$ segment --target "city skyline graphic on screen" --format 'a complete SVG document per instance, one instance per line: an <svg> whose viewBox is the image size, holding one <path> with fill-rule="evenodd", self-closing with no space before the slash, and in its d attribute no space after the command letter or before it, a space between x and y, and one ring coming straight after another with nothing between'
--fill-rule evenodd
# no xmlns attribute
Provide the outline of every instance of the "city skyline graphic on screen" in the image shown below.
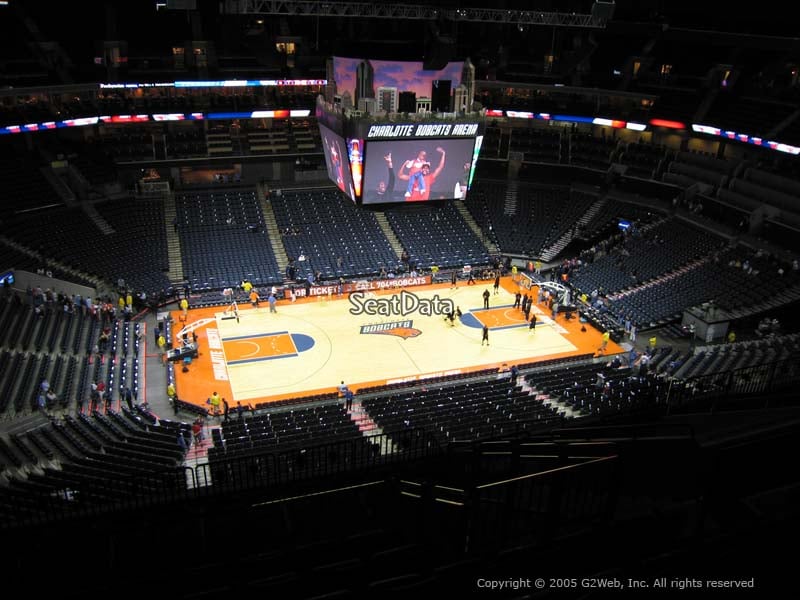
<svg viewBox="0 0 800 600"><path fill-rule="evenodd" d="M359 65L366 62L371 68L367 70L371 77L372 97L376 97L380 88L395 88L397 93L408 92L414 93L417 99L431 97L432 84L434 80L451 80L451 91L461 84L463 61L450 62L441 70L425 70L421 61L391 61L357 58L333 57L335 92L342 96L347 93L355 104L358 95L356 91Z"/></svg>

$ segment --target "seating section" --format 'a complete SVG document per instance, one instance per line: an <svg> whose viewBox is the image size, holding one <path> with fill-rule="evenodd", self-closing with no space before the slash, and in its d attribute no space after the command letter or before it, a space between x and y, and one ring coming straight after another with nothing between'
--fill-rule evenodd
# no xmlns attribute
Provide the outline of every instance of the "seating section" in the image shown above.
<svg viewBox="0 0 800 600"><path fill-rule="evenodd" d="M169 269L163 202L159 199L126 199L126 200L106 202L95 205L99 213L115 230L114 234L105 237L110 239L104 242L105 249L117 259L117 265L110 268L109 280L114 281L114 274L124 278L127 284L138 290L157 291L169 288L169 281L166 275Z"/></svg>
<svg viewBox="0 0 800 600"><path fill-rule="evenodd" d="M237 286L245 277L256 285L274 284L283 281L266 231L263 214L259 205L255 188L249 187L218 187L202 188L176 193L176 205L178 228L181 244L184 274L194 291L211 290Z"/></svg>
<svg viewBox="0 0 800 600"><path fill-rule="evenodd" d="M62 200L39 171L39 164L35 154L16 144L4 141L0 146L0 179L3 183L3 201L0 207L0 218L5 218L22 211L29 211L55 205L63 205Z"/></svg>
<svg viewBox="0 0 800 600"><path fill-rule="evenodd" d="M617 141L611 138L599 137L589 134L579 133L575 132L570 135L570 163L579 166L602 170L604 171L608 169L611 162L612 155L617 147Z"/></svg>
<svg viewBox="0 0 800 600"><path fill-rule="evenodd" d="M327 405L299 409L274 411L232 420L222 426L220 441L209 452L210 457L220 457L229 458L250 452L283 451L293 448L314 446L338 441L344 439L356 439L361 436L361 432L345 411L343 406L338 404L325 404Z"/></svg>
<svg viewBox="0 0 800 600"><path fill-rule="evenodd" d="M691 359L685 362L680 369L675 372L675 377L679 379L688 379L720 374L770 363L793 361L800 355L800 335L795 334L777 336L766 339L699 348L695 352Z"/></svg>
<svg viewBox="0 0 800 600"><path fill-rule="evenodd" d="M111 305L93 300L87 306L86 299L37 288L32 291L31 304L21 302L18 297L0 299L0 368L0 413L11 417L28 415L40 411L41 401L50 415L109 409L122 404L121 391L130 387L134 400L139 397L140 364L139 360L141 324L114 318L110 314ZM90 404L90 385L102 381L107 387L105 404ZM48 399L39 388L45 379L54 397Z"/></svg>
<svg viewBox="0 0 800 600"><path fill-rule="evenodd" d="M205 135L202 129L202 124L188 123L178 128L174 128L166 133L165 137L167 148L167 155L171 157L180 158L198 157L207 155L207 148L205 140Z"/></svg>
<svg viewBox="0 0 800 600"><path fill-rule="evenodd" d="M621 219L632 223L638 223L642 225L652 220L655 216L648 208L606 197L601 199L599 208L589 221L581 228L580 237L586 240L591 240L612 235L619 232L619 223Z"/></svg>
<svg viewBox="0 0 800 600"><path fill-rule="evenodd" d="M524 153L524 162L561 162L561 132L557 129L552 130L533 128L516 128L511 132L510 143L510 150Z"/></svg>
<svg viewBox="0 0 800 600"><path fill-rule="evenodd" d="M397 269L401 262L380 227L373 213L359 208L337 191L300 192L284 191L280 196L272 194L270 200L287 255L295 260L304 255L305 261L296 261L297 277L304 278L311 272L320 272L323 279L373 275L377 275L383 266L388 271Z"/></svg>
<svg viewBox="0 0 800 600"><path fill-rule="evenodd" d="M95 503L149 496L155 490L186 489L186 479L182 469L176 469L183 460L184 451L180 447L173 429L144 421L141 417L131 413L122 414L111 412L105 415L67 417L7 440L0 435L0 460L7 474L6 485L0 486L0 502L3 526L23 517L37 518L37 511L58 509L66 514L80 514L83 508ZM48 496L51 502L41 502Z"/></svg>
<svg viewBox="0 0 800 600"><path fill-rule="evenodd" d="M36 273L41 269L45 274L48 272L55 278L72 282L87 286L93 286L92 282L66 271L51 266L26 253L21 252L13 248L6 246L0 246L0 268L4 271L8 269L23 270Z"/></svg>
<svg viewBox="0 0 800 600"><path fill-rule="evenodd" d="M624 146L624 150L621 157L621 162L628 167L625 175L636 177L651 179L656 177L665 160L667 160L669 153L665 147L651 144L641 143L641 137L638 143L629 143Z"/></svg>
<svg viewBox="0 0 800 600"><path fill-rule="evenodd" d="M561 216L571 208L569 190L565 188L542 187L519 182L479 181L473 185L467 198L466 205L474 219L486 230L490 225L498 243L503 252L538 256L547 245L558 239L557 230L570 225Z"/></svg>
<svg viewBox="0 0 800 600"><path fill-rule="evenodd" d="M721 247L723 243L723 239L704 231L699 230L686 223L673 218L664 220L655 226L644 228L624 237L620 243L609 248L606 255L598 257L575 272L571 283L579 289L588 292L596 289L608 293L613 293L648 281L671 272L691 262L706 256L712 251Z"/></svg>
<svg viewBox="0 0 800 600"><path fill-rule="evenodd" d="M688 268L678 270L674 276L650 286L612 297L610 308L616 315L627 316L640 325L652 325L660 321L679 318L684 309L710 301L735 318L755 314L760 308L773 306L780 294L793 290L789 298L797 297L800 283L800 274L789 265L742 247L734 247Z"/></svg>
<svg viewBox="0 0 800 600"><path fill-rule="evenodd" d="M107 235L101 232L85 211L78 208L57 208L16 217L9 232L17 242L79 270L115 283L121 277L140 290L149 292L162 291L169 285L163 271L167 268L166 243L163 221L163 208L158 201L137 201L125 199L95 205L99 212L107 216L115 231Z"/></svg>
<svg viewBox="0 0 800 600"><path fill-rule="evenodd" d="M385 214L392 229L409 256L410 262L421 268L428 269L435 264L441 267L461 267L465 265L483 265L491 262L486 247L469 226L453 203L446 203L442 206L424 205L404 205L387 209Z"/></svg>
<svg viewBox="0 0 800 600"><path fill-rule="evenodd" d="M601 364L590 363L569 368L559 367L539 371L524 378L536 393L537 398L556 399L570 406L576 414L581 416L610 414L652 410L659 400L663 400L667 387L664 381L651 376L641 376L629 367L613 369Z"/></svg>
<svg viewBox="0 0 800 600"><path fill-rule="evenodd" d="M549 407L517 386L512 386L506 373L499 379L428 388L410 392L397 392L388 396L364 400L363 405L377 425L401 446L404 442L404 434L412 429L423 429L431 432L441 445L460 440L475 440L513 435L541 427L544 422L558 419L557 410Z"/></svg>

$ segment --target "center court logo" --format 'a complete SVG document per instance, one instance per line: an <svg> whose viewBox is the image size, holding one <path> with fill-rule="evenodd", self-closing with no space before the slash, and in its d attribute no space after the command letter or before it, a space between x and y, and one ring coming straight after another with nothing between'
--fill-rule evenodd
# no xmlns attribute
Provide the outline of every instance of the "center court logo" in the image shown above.
<svg viewBox="0 0 800 600"><path fill-rule="evenodd" d="M384 298L369 297L363 292L354 292L349 295L349 301L352 306L349 311L353 316L366 315L394 316L405 317L416 312L424 316L447 315L455 311L454 302L450 299L443 299L436 295L431 298L421 298L413 293L404 291Z"/></svg>
<svg viewBox="0 0 800 600"><path fill-rule="evenodd" d="M405 339L414 338L421 335L422 331L413 327L413 321L409 320L404 321L365 325L361 326L360 331L361 334L368 334L391 335Z"/></svg>

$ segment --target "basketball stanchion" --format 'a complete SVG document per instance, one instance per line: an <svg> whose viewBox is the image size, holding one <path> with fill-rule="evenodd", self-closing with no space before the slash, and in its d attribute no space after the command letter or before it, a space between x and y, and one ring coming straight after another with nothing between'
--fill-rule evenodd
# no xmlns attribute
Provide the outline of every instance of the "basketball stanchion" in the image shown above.
<svg viewBox="0 0 800 600"><path fill-rule="evenodd" d="M230 301L229 305L223 313L222 319L225 320L236 319L237 323L239 322L239 315L238 306L234 291L231 287L223 289L222 293L223 297Z"/></svg>

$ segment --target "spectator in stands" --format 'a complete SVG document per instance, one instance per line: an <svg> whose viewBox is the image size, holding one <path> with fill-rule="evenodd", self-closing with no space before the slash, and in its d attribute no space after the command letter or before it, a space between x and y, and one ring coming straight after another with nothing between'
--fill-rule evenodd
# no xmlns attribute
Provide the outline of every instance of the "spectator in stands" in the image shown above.
<svg viewBox="0 0 800 600"><path fill-rule="evenodd" d="M510 370L510 382L512 385L516 385L518 376L519 374L519 370L517 366L513 364Z"/></svg>
<svg viewBox="0 0 800 600"><path fill-rule="evenodd" d="M193 437L195 444L200 444L203 440L203 423L202 418L198 417L193 423L192 427L192 431Z"/></svg>
<svg viewBox="0 0 800 600"><path fill-rule="evenodd" d="M132 412L134 410L133 399L133 395L131 390L129 387L125 387L123 391L122 396L127 405L128 409Z"/></svg>
<svg viewBox="0 0 800 600"><path fill-rule="evenodd" d="M225 398L222 398L223 414L223 418L224 422L228 422L229 418L229 405Z"/></svg>
<svg viewBox="0 0 800 600"><path fill-rule="evenodd" d="M176 404L177 396L176 387L174 382L170 382L167 387L167 393L168 399L173 405L177 414L177 402Z"/></svg>
<svg viewBox="0 0 800 600"><path fill-rule="evenodd" d="M166 339L162 333L158 338L157 344L162 361L162 362L166 362L166 350L167 352L166 343Z"/></svg>
<svg viewBox="0 0 800 600"><path fill-rule="evenodd" d="M647 354L643 354L639 361L639 371L638 373L640 377L646 376L648 372L650 359L651 357Z"/></svg>
<svg viewBox="0 0 800 600"><path fill-rule="evenodd" d="M253 412L253 408L248 404L244 406L242 405L240 401L237 401L237 405L236 409L237 415L239 419L243 419L245 409L251 410L251 412Z"/></svg>
<svg viewBox="0 0 800 600"><path fill-rule="evenodd" d="M727 336L727 342L731 344L733 344L736 340L736 335L734 331L730 331Z"/></svg>
<svg viewBox="0 0 800 600"><path fill-rule="evenodd" d="M598 372L597 375L596 382L595 380L594 386L598 389L603 389L605 385L606 381L605 380L605 376L602 372Z"/></svg>
<svg viewBox="0 0 800 600"><path fill-rule="evenodd" d="M96 411L100 400L100 395L97 389L96 384L92 384L92 389L90 393L90 412L92 413Z"/></svg>
<svg viewBox="0 0 800 600"><path fill-rule="evenodd" d="M346 412L350 412L352 409L353 400L354 396L353 392L348 387L344 394L345 404L345 408Z"/></svg>
<svg viewBox="0 0 800 600"><path fill-rule="evenodd" d="M650 356L652 356L656 349L657 345L657 338L655 335L649 338L649 352Z"/></svg>
<svg viewBox="0 0 800 600"><path fill-rule="evenodd" d="M638 356L638 354L633 346L631 348L628 355L628 366L632 368Z"/></svg>
<svg viewBox="0 0 800 600"><path fill-rule="evenodd" d="M99 351L102 353L105 353L110 337L111 330L109 327L105 327L102 331L99 337L98 342Z"/></svg>

